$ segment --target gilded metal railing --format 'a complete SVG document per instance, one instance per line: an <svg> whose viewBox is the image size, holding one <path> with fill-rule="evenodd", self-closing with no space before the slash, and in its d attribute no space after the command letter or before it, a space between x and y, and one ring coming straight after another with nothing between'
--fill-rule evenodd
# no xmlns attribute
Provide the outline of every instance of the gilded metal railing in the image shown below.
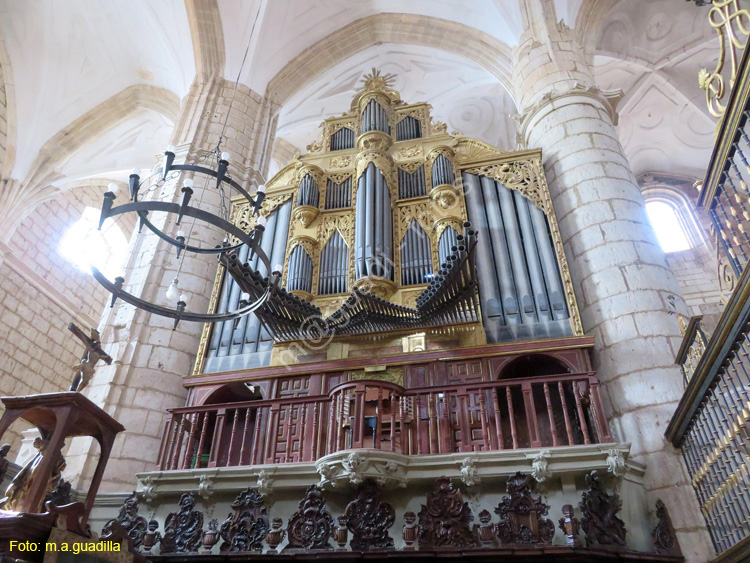
<svg viewBox="0 0 750 563"><path fill-rule="evenodd" d="M713 0L709 13L709 22L719 35L720 56L714 71L700 70L699 83L706 93L710 113L719 118L715 144L699 200L699 206L705 209L711 220L717 250L718 274L726 307L710 337L703 332L700 317L693 317L685 329L683 341L676 360L683 370L685 392L665 434L673 445L681 449L718 557L715 561L739 561L750 547L750 337L750 230L750 56L745 46L750 29L750 0Z"/></svg>
<svg viewBox="0 0 750 563"><path fill-rule="evenodd" d="M702 322L702 316L695 316L690 319L689 323L685 326L682 316L680 320L681 330L683 336L683 340L675 361L681 368L686 388L693 376L697 367L699 361L705 351L707 343L707 337L703 329Z"/></svg>

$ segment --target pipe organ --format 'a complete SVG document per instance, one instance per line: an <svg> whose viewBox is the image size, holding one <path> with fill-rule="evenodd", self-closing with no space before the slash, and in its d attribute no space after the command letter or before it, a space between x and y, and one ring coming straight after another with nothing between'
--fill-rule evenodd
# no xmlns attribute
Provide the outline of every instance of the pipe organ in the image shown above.
<svg viewBox="0 0 750 563"><path fill-rule="evenodd" d="M428 103L406 104L390 86L390 75L368 74L347 113L324 121L322 139L309 144L307 154L297 156L267 183L267 194L260 212L268 220L262 243L273 264L283 264L282 280L264 310L235 322L220 323L205 328L196 374L267 365L302 333L306 316L317 316L338 330L336 338L376 331L425 334L427 339L454 332L462 344L498 343L518 339L555 338L582 334L580 319L539 151L529 150L505 153L481 141L446 132L446 125L432 121ZM252 273L257 261L245 248L222 262L248 291L268 286L268 272ZM242 298L238 285L221 266L212 298L212 310L222 311ZM257 221L237 203L233 212L235 223L250 228ZM357 329L344 327L342 314L357 314ZM356 339L346 342L349 350L358 347ZM368 315L378 312L378 322L368 321Z"/></svg>

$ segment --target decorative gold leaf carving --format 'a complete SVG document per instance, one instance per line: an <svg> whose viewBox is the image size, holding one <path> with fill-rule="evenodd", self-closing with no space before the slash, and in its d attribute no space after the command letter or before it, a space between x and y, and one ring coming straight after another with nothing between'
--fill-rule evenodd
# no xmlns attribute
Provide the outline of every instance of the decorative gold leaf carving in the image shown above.
<svg viewBox="0 0 750 563"><path fill-rule="evenodd" d="M419 156L422 154L422 150L421 146L414 144L399 150L399 156L403 158L411 158Z"/></svg>
<svg viewBox="0 0 750 563"><path fill-rule="evenodd" d="M350 166L352 161L352 157L347 155L345 156L334 157L330 159L330 168L344 168Z"/></svg>

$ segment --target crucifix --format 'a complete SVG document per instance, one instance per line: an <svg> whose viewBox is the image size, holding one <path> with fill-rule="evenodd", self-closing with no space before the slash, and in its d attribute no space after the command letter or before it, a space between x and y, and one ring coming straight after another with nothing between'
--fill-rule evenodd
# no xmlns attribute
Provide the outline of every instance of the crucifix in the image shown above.
<svg viewBox="0 0 750 563"><path fill-rule="evenodd" d="M69 391L82 391L88 384L93 376L96 365L100 359L109 365L112 363L112 358L102 349L99 332L93 328L90 329L90 337L85 334L81 329L71 322L67 328L84 343L85 349L79 363L73 367L73 373L74 377L71 385Z"/></svg>

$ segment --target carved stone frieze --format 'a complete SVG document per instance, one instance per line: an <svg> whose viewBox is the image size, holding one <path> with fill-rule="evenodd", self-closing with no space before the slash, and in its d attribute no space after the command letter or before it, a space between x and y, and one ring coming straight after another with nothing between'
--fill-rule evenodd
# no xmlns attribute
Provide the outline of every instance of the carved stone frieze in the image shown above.
<svg viewBox="0 0 750 563"><path fill-rule="evenodd" d="M435 480L433 490L427 496L426 504L422 506L418 515L419 521L419 548L460 547L468 547L476 545L477 541L471 524L473 516L467 502L464 502L461 491L453 486L450 479L446 477L441 477Z"/></svg>
<svg viewBox="0 0 750 563"><path fill-rule="evenodd" d="M589 490L583 493L579 507L583 515L581 525L589 545L597 544L625 546L626 533L624 522L616 515L622 509L622 502L618 494L614 493L610 495L605 492L601 476L597 470L593 470L590 474L586 475L586 480Z"/></svg>
<svg viewBox="0 0 750 563"><path fill-rule="evenodd" d="M137 494L134 491L124 502L119 511L118 516L113 520L120 524L127 534L134 548L139 548L141 544L148 527L147 520L143 517L138 515L139 505ZM112 519L105 524L101 535L107 535Z"/></svg>
<svg viewBox="0 0 750 563"><path fill-rule="evenodd" d="M270 528L269 520L262 496L257 489L248 488L237 496L231 506L233 510L222 524L220 530L220 536L223 541L219 551L241 552L250 551L262 551L263 543Z"/></svg>
<svg viewBox="0 0 750 563"><path fill-rule="evenodd" d="M203 527L204 518L202 512L195 510L196 499L194 493L186 493L181 496L179 503L179 510L168 515L165 522L165 532L161 541L161 551L167 553L186 553L197 552L202 543Z"/></svg>
<svg viewBox="0 0 750 563"><path fill-rule="evenodd" d="M373 549L391 548L395 543L388 533L395 521L395 512L392 506L381 498L379 490L373 481L368 480L359 487L356 499L348 504L345 510L344 515L346 526L352 534L350 544L352 549L358 551L367 551Z"/></svg>
<svg viewBox="0 0 750 563"><path fill-rule="evenodd" d="M506 490L509 496L505 496L494 512L501 518L497 526L497 534L503 544L545 544L550 543L554 534L554 523L545 517L548 513L550 506L542 502L541 496L534 498L530 489L530 477L518 471L508 481Z"/></svg>
<svg viewBox="0 0 750 563"><path fill-rule="evenodd" d="M290 519L287 526L288 544L287 549L305 549L310 550L331 549L329 542L333 532L333 517L325 508L325 502L321 490L315 485L311 485L307 490L305 495L299 504L299 508Z"/></svg>

